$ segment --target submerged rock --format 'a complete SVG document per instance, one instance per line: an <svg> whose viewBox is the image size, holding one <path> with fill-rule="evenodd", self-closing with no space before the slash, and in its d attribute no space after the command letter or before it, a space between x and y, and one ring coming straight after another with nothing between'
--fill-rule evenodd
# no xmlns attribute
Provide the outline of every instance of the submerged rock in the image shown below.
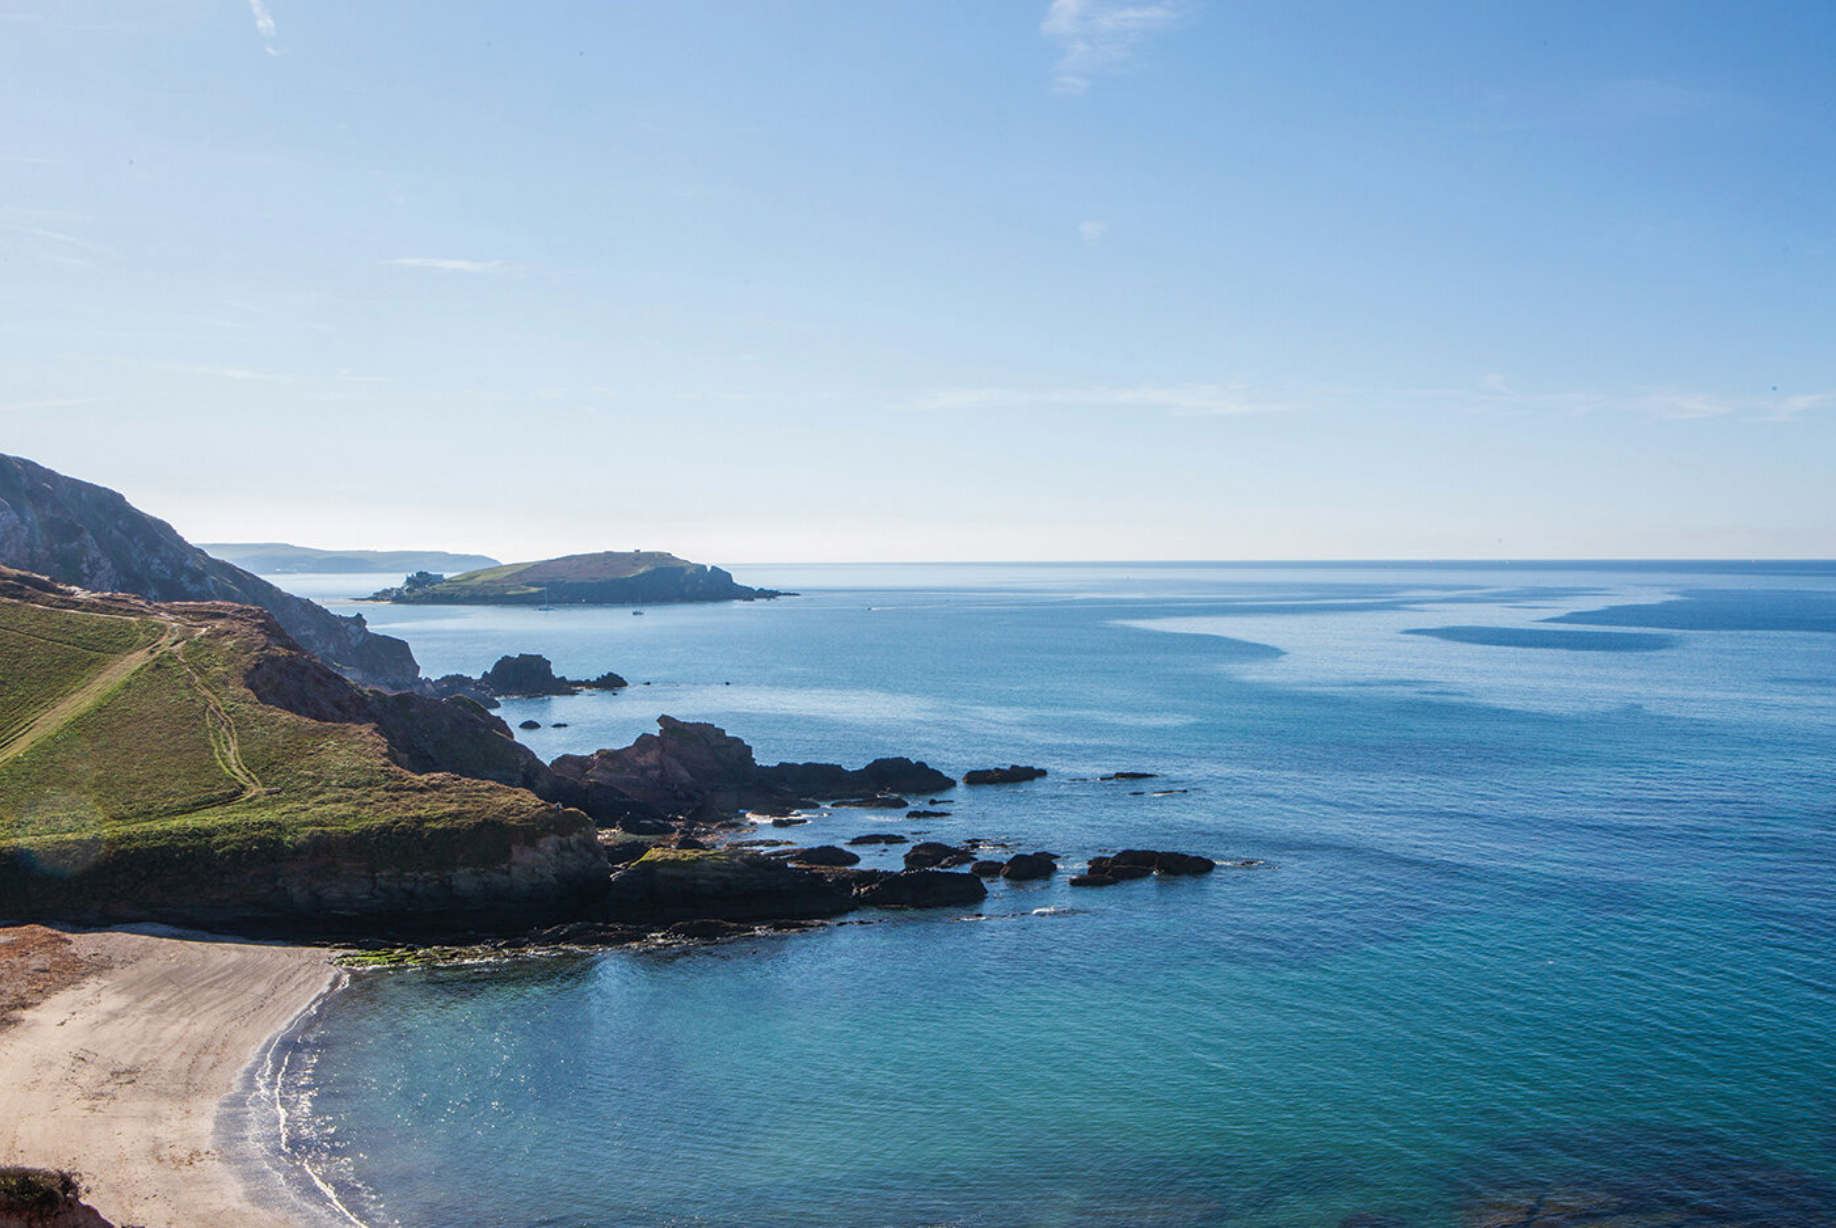
<svg viewBox="0 0 1836 1228"><path fill-rule="evenodd" d="M836 800L830 803L833 807L842 808L873 809L902 809L911 805L905 798L888 794L869 796Z"/></svg>
<svg viewBox="0 0 1836 1228"><path fill-rule="evenodd" d="M871 845L887 845L909 843L909 837L896 833L871 833L852 838L845 843L852 846Z"/></svg>

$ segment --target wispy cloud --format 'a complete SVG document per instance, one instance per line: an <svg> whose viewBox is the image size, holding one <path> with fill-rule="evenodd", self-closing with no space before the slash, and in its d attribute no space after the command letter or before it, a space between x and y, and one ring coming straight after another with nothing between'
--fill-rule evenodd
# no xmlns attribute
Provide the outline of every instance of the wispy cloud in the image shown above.
<svg viewBox="0 0 1836 1228"><path fill-rule="evenodd" d="M1096 242L1105 234L1109 227L1109 223L1105 221L1087 220L1080 223L1077 228L1079 235L1086 244L1092 244Z"/></svg>
<svg viewBox="0 0 1836 1228"><path fill-rule="evenodd" d="M68 408L95 403L95 398L53 398L0 404L0 413L25 413L42 412L57 409Z"/></svg>
<svg viewBox="0 0 1836 1228"><path fill-rule="evenodd" d="M1040 388L962 388L941 390L924 396L911 403L909 408L925 411L1007 409L1046 407L1134 409L1159 411L1174 417L1204 417L1282 412L1292 406L1257 396L1247 386L1206 383Z"/></svg>
<svg viewBox="0 0 1836 1228"><path fill-rule="evenodd" d="M250 5L258 32L263 39L265 50L270 54L277 57L280 53L276 45L277 29L274 19L264 0L249 0Z"/></svg>
<svg viewBox="0 0 1836 1228"><path fill-rule="evenodd" d="M1808 413L1836 409L1836 392L1740 394L1675 387L1653 387L1616 390L1527 390L1495 374L1463 387L1359 388L1320 385L1272 389L1243 382L1027 387L964 387L935 390L903 404L902 408L919 411L1002 411L1047 408L1087 409L1159 413L1169 417L1199 418L1293 412L1329 412L1382 415L1430 411L1503 416L1554 416L1627 415L1651 422L1686 422L1725 418L1748 421L1788 421Z"/></svg>
<svg viewBox="0 0 1836 1228"><path fill-rule="evenodd" d="M1095 74L1116 69L1126 64L1149 37L1177 25L1184 18L1184 0L1160 0L1154 3L1122 3L1117 0L1053 0L1041 25L1041 33L1059 47L1059 57L1054 70L1054 88L1062 93L1081 94L1088 89Z"/></svg>
<svg viewBox="0 0 1836 1228"><path fill-rule="evenodd" d="M32 226L15 226L10 228L16 232L30 235L64 244L95 255L111 256L115 254L112 248L61 232Z"/></svg>
<svg viewBox="0 0 1836 1228"><path fill-rule="evenodd" d="M383 263L395 266L430 269L453 272L494 274L516 274L530 271L529 265L499 259L482 260L424 257L403 257L388 260Z"/></svg>
<svg viewBox="0 0 1836 1228"><path fill-rule="evenodd" d="M165 363L159 365L159 369L177 374L194 375L240 381L278 383L292 382L292 376L259 371L247 368L215 366L194 364Z"/></svg>
<svg viewBox="0 0 1836 1228"><path fill-rule="evenodd" d="M1776 421L1789 420L1809 411L1836 406L1836 392L1779 395L1775 389L1763 394L1737 394L1676 387L1652 387L1617 390L1579 390L1551 391L1522 389L1496 373L1485 377L1476 388L1416 390L1384 399L1421 404L1448 404L1475 411L1509 414L1557 413L1572 416L1602 413L1628 414L1651 421L1683 422L1729 417Z"/></svg>

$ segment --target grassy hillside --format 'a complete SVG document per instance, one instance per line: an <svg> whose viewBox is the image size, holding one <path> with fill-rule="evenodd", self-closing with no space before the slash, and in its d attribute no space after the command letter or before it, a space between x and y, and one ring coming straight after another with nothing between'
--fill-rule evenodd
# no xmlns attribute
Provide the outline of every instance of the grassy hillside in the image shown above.
<svg viewBox="0 0 1836 1228"><path fill-rule="evenodd" d="M456 595L463 593L517 595L538 593L545 586L627 579L660 568L688 568L695 565L670 554L658 552L599 552L532 562L508 564L469 572L449 578L437 588Z"/></svg>
<svg viewBox="0 0 1836 1228"><path fill-rule="evenodd" d="M418 774L398 765L374 723L313 719L257 698L245 681L259 664L272 676L294 673L362 695L275 638L265 616L244 607L168 605L36 590L0 573L0 914L22 899L44 908L179 898L226 906L260 896L281 867L363 872L441 870L502 866L516 845L590 829L585 817L541 801L525 789L441 772Z"/></svg>
<svg viewBox="0 0 1836 1228"><path fill-rule="evenodd" d="M783 596L777 592L738 585L728 572L658 551L584 553L528 563L515 563L473 571L449 578L426 574L409 575L403 585L378 592L371 599L405 603L448 604L629 604L745 600Z"/></svg>

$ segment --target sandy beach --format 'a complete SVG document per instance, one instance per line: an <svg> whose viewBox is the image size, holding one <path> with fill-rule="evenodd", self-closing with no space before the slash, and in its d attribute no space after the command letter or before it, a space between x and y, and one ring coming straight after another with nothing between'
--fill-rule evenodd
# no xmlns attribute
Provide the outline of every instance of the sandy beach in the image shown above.
<svg viewBox="0 0 1836 1228"><path fill-rule="evenodd" d="M89 1203L113 1223L176 1228L294 1228L286 1217L251 1203L214 1137L219 1108L259 1049L334 983L338 973L325 949L256 944L176 931L59 933L29 926L0 930L0 981L9 986L10 1016L0 1015L0 1162L70 1169L84 1174Z"/></svg>

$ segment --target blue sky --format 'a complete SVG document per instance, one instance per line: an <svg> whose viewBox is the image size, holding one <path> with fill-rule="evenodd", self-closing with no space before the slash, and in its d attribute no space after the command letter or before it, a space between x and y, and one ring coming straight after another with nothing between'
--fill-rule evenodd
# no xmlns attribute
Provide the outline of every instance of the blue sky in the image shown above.
<svg viewBox="0 0 1836 1228"><path fill-rule="evenodd" d="M120 490L194 539L480 550L509 559L602 548L664 548L702 560L1836 556L1836 4L1807 4L1005 0L490 4L410 0L0 0L0 448Z"/></svg>

